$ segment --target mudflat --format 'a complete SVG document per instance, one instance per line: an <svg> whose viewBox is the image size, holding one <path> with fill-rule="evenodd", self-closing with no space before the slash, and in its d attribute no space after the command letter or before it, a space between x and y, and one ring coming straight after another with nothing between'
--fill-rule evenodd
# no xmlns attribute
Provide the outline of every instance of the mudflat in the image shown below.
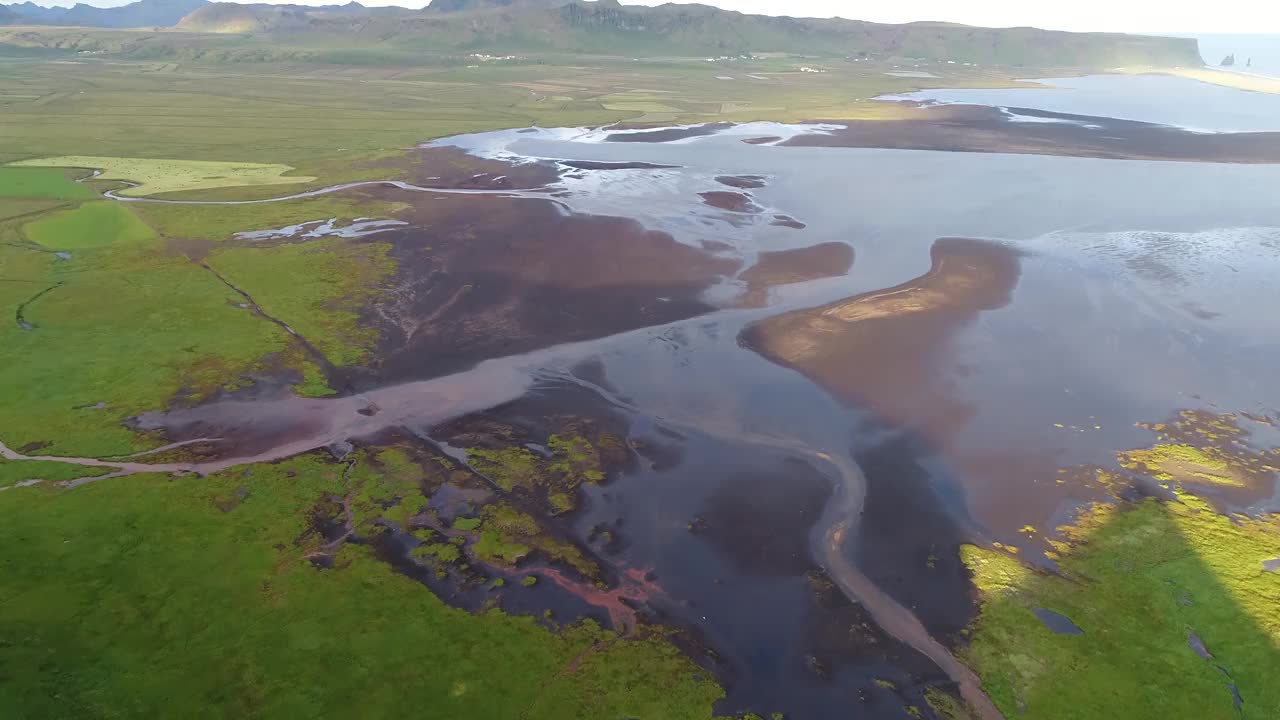
<svg viewBox="0 0 1280 720"><path fill-rule="evenodd" d="M919 105L900 119L835 121L845 128L824 134L806 134L786 140L784 144L807 147L863 147L968 152L1013 153L1123 159L1267 164L1280 162L1280 132L1202 133L1166 125L1021 108L1004 109L977 105Z"/></svg>

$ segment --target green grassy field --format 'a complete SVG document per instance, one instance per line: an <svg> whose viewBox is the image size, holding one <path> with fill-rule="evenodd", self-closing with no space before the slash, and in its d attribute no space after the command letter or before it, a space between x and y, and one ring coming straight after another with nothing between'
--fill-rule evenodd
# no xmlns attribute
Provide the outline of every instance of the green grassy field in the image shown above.
<svg viewBox="0 0 1280 720"><path fill-rule="evenodd" d="M207 198L261 197L349 180L386 178L387 168L368 168L368 160L396 156L403 148L446 135L512 127L598 125L644 117L660 105L664 122L837 119L884 113L884 106L867 100L882 93L909 91L930 84L1005 85L1009 74L996 70L946 65L945 78L933 81L885 76L888 66L832 60L824 63L827 74L799 73L806 60L773 58L737 63L730 69L693 59L632 61L628 58L536 56L522 64L462 65L382 65L130 63L77 59L72 73L66 64L26 59L0 61L0 95L25 98L0 104L0 163L72 156L123 158L177 158L187 161L278 164L296 168L292 175L318 178L314 183L197 192ZM728 73L735 81L715 79Z"/></svg>
<svg viewBox="0 0 1280 720"><path fill-rule="evenodd" d="M329 394L316 365L290 334L247 308L245 298L204 267L169 247L172 238L228 239L231 232L274 226L281 218L320 219L333 216L395 211L385 203L357 210L348 203L314 200L245 207L274 209L279 218L245 211L223 213L213 205L191 215L169 209L185 206L153 206L156 231L119 202L94 201L72 209L60 209L34 220L27 216L0 223L0 299L12 314L21 306L26 328L11 321L0 325L5 365L0 387L8 401L0 406L0 438L16 447L31 442L51 442L48 452L90 455L125 452L155 445L154 441L128 430L122 421L138 412L166 407L170 402L195 402L221 389L243 386L253 374L293 371L303 378L297 389L308 394ZM268 314L291 324L340 365L361 357L374 338L356 324L354 310L379 287L379 279L392 270L382 245L322 240L293 245L265 247L213 245L208 262L235 286L262 294L254 298ZM191 233L180 232L182 219L192 217ZM52 249L71 251L65 259L54 254Z"/></svg>
<svg viewBox="0 0 1280 720"><path fill-rule="evenodd" d="M1280 688L1272 679L1280 662L1280 575L1266 570L1265 563L1280 559L1280 515L1225 515L1185 488L1205 485L1199 477L1178 478L1176 500L1147 499L1137 503L1099 503L1083 511L1072 525L1057 529L1061 539L1052 540L1060 570L1054 574L1034 571L1008 552L967 547L962 554L982 595L981 613L973 626L966 659L981 675L990 695L1009 716L1063 720L1109 717L1158 720L1170 718L1280 718ZM1233 418L1183 412L1180 428L1202 433L1207 442L1193 457L1229 457L1238 464L1273 463L1274 451L1249 450L1236 440L1244 437ZM1066 615L1083 633L1054 634L1034 613L1038 608ZM1118 464L1127 467L1136 453L1161 454L1161 444L1150 450L1119 453ZM1138 471L1171 482L1156 462ZM1244 700L1237 709L1232 688ZM1162 431L1180 425L1152 425Z"/></svg>
<svg viewBox="0 0 1280 720"><path fill-rule="evenodd" d="M24 168L0 167L0 198L38 198L58 200L76 200L92 198L97 194L91 189L68 178L65 170L54 168Z"/></svg>
<svg viewBox="0 0 1280 720"><path fill-rule="evenodd" d="M31 240L45 247L57 250L75 250L119 243L135 243L155 237L152 229L138 218L124 205L109 200L82 204L75 209L45 216L26 225L22 230Z"/></svg>
<svg viewBox="0 0 1280 720"><path fill-rule="evenodd" d="M64 481L106 474L108 469L80 467L63 463L32 461L10 461L0 458L0 488L10 487L16 484L34 481Z"/></svg>
<svg viewBox="0 0 1280 720"><path fill-rule="evenodd" d="M715 682L660 637L621 639L587 622L551 632L531 619L491 611L473 614L448 607L424 588L374 559L368 547L347 546L332 569L317 569L304 557L309 509L326 493L348 493L341 465L310 455L279 464L239 469L205 479L134 476L55 493L38 486L0 492L0 506L9 520L0 527L0 544L23 551L1 553L0 616L0 702L7 718L104 717L263 718L420 716L483 720L495 718L638 718L706 720L721 691Z"/></svg>
<svg viewBox="0 0 1280 720"><path fill-rule="evenodd" d="M359 310L380 294L396 264L388 257L389 245L379 243L352 243L335 239L260 248L235 247L214 251L207 260L208 264L248 294L270 315L289 319L291 326L314 343L330 362L338 366L354 365L364 360L378 338L376 331L360 323Z"/></svg>

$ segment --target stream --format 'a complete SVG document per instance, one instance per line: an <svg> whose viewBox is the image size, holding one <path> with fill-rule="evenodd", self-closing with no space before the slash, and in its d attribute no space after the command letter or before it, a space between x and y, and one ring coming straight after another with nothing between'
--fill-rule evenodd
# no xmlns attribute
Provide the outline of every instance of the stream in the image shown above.
<svg viewBox="0 0 1280 720"><path fill-rule="evenodd" d="M1110 462L1116 452L1148 441L1134 423L1155 421L1181 409L1206 404L1233 410L1277 407L1271 369L1280 340L1280 321L1256 311L1280 263L1280 207L1273 200L1280 167L1016 155L753 146L733 137L699 139L684 144L574 143L538 134L496 133L493 144L523 157L681 165L681 169L606 170L535 190L441 190L391 180L348 183L275 198L239 201L166 200L108 195L117 201L215 205L271 203L372 186L419 192L546 200L583 214L627 216L693 247L713 239L749 262L753 254L841 241L857 250L856 264L847 276L781 287L765 310L722 310L696 318L480 363L468 371L329 399L286 397L221 402L141 415L137 426L183 443L203 439L226 453L194 463L150 463L134 458L74 458L24 455L0 445L3 458L68 463L126 474L153 472L208 474L250 463L269 462L405 426L419 435L448 420L502 405L560 383L576 384L643 424L709 440L682 446L692 458L675 481L653 472L598 488L583 513L583 527L625 515L639 540L628 559L635 568L663 562L664 586L722 601L698 627L747 656L753 684L784 686L799 702L819 693L771 664L779 646L755 628L786 616L795 628L804 609L729 616L764 579L741 573L732 589L713 585L714 550L689 540L686 525L741 445L794 457L821 468L833 491L808 529L807 554L876 625L940 667L984 720L1000 717L975 676L926 629L924 604L906 606L885 591L891 582L853 552L873 522L862 515L882 485L871 486L849 446L870 441L859 422L870 411L841 403L813 382L738 345L739 332L753 320L896 286L929 271L930 249L939 237L992 238L1023 251L1022 275L1009 304L968 322L928 364L901 381L934 382L956 413L945 449L970 465L944 460L925 470L929 483L954 479L950 496L924 500L972 510L976 521L1006 543L1026 524L1049 528L1059 509L1073 502L1057 484L1035 482L1062 465ZM746 222L702 205L698 194L723 189L716 176L764 177L750 195L754 203L805 221L804 231ZM822 718L848 713L847 698L831 692L820 699ZM907 420L937 416L936 403L901 410ZM601 371L588 382L572 369L591 360ZM847 372L862 371L855 356Z"/></svg>
<svg viewBox="0 0 1280 720"><path fill-rule="evenodd" d="M289 396L263 400L230 400L184 409L144 414L138 418L139 430L164 430L172 437L188 438L160 448L116 459L21 454L0 443L0 455L6 459L63 463L111 470L111 474L63 482L71 487L103 479L142 473L212 474L237 466L281 460L349 440L372 438L389 429L406 428L422 433L443 422L508 403L549 383L566 382L590 391L616 409L659 426L787 454L827 467L833 492L810 535L810 552L849 600L864 607L882 630L929 658L960 688L963 698L987 720L1002 717L982 691L979 679L930 634L917 617L858 570L850 558L866 494L866 479L845 448L837 447L841 432L821 433L834 444L827 448L775 431L757 431L712 409L707 415L673 410L663 402L659 409L647 408L599 384L586 381L563 369L589 359L636 355L642 345L654 349L653 338L685 330L689 324L708 326L707 317L655 329L651 328L526 354L484 361L472 369L444 377L386 387L347 397L318 399ZM223 457L195 462L142 462L139 458L196 443L223 445L237 450ZM807 386L809 382L733 345L733 351L748 359L741 365L751 371L790 375ZM716 316L726 329L746 323L761 312L725 311ZM713 356L730 348L719 342L706 353Z"/></svg>

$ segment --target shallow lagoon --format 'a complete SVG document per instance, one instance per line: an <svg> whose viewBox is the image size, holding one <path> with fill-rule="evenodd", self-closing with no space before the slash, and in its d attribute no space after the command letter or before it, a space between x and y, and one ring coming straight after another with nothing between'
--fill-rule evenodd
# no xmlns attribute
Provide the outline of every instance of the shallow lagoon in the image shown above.
<svg viewBox="0 0 1280 720"><path fill-rule="evenodd" d="M743 140L782 135L777 127L761 125L663 143L610 143L602 131L528 131L459 139L459 144L497 156L680 166L579 172L565 178L556 198L577 212L629 215L692 246L710 246L751 261L760 253L844 241L857 256L848 275L776 288L768 309L733 309L742 286L729 282L710 293L726 310L704 317L539 354L538 366L566 370L590 360L594 386L631 414L634 433L676 447L678 463L640 468L600 490L578 523L582 532L601 524L622 528L625 564L650 569L669 596L668 613L699 628L737 674L725 710L784 708L805 717L844 717L858 687L869 716L895 716L891 698L867 683L872 676L904 682L930 674L891 642L859 651L856 643L824 654L829 682L813 673L816 617L809 582L799 570L780 572L761 555L755 567L734 548L749 546L750 527L781 534L806 532L807 525L746 511L728 537L696 531L726 503L766 497L755 474L791 488L798 508L824 466L759 438L781 439L820 454L853 456L865 477L868 506L910 529L890 538L883 522L863 522L846 553L940 637L963 625L964 591L951 564L938 573L891 558L922 556L965 539L1022 545L1032 561L1043 547L1018 533L1023 527L1053 528L1097 491L1055 481L1059 467L1112 463L1116 452L1152 441L1136 423L1160 422L1183 409L1269 414L1280 408L1280 389L1271 372L1280 346L1280 319L1268 311L1280 298L1273 281L1280 269L1280 167L914 151L782 147ZM917 380L939 403L896 405L888 415L761 357L739 340L744 328L769 317L900 286L928 273L936 241L952 237L981 238L1009 248L1021 269L1007 303L958 323L926 348ZM765 187L747 190L761 213L726 212L705 204L699 194L724 190L722 176L760 176ZM1221 498L1236 508L1275 507L1278 492L1269 489ZM779 212L806 223L802 231L769 223ZM847 374L869 371L857 352L847 358ZM1179 81L1179 88L1216 95L1220 88Z"/></svg>

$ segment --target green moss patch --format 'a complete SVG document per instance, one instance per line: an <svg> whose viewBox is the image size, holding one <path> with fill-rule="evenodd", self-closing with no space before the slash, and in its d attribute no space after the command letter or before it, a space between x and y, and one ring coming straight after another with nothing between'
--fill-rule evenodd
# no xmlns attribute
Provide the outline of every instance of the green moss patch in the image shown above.
<svg viewBox="0 0 1280 720"><path fill-rule="evenodd" d="M578 490L583 483L601 483L607 478L605 457L613 457L623 452L621 440L607 433L598 433L594 442L585 435L567 432L551 435L546 442L549 457L519 445L496 448L468 448L469 462L474 469L507 491L518 491L538 499L550 514L568 513L576 508Z"/></svg>
<svg viewBox="0 0 1280 720"><path fill-rule="evenodd" d="M1156 434L1158 442L1154 447L1127 451L1118 455L1118 463L1124 468L1147 475L1158 480L1186 485L1216 485L1236 487L1269 487L1280 467L1280 449L1260 450L1249 446L1249 436L1235 415L1184 410L1165 423L1139 425Z"/></svg>
<svg viewBox="0 0 1280 720"><path fill-rule="evenodd" d="M586 577L596 577L599 573L598 567L573 544L559 540L552 536L531 516L504 504L499 503L486 506L483 515L483 522L478 526L479 536L473 547L477 557L483 561L498 565L512 566L536 550L549 559L561 562L573 568Z"/></svg>

